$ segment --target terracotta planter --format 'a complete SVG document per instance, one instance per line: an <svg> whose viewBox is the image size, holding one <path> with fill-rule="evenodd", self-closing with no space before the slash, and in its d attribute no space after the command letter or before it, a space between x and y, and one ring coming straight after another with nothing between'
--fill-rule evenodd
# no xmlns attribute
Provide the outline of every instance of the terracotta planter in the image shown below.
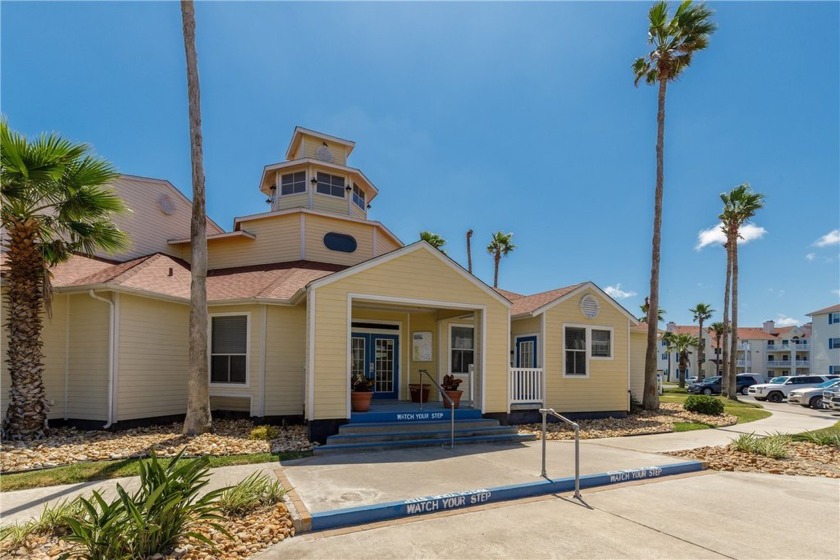
<svg viewBox="0 0 840 560"><path fill-rule="evenodd" d="M361 392L351 391L351 404L353 412L367 412L370 408L371 402L373 395L373 391L365 392Z"/></svg>
<svg viewBox="0 0 840 560"><path fill-rule="evenodd" d="M421 388L420 384L409 384L410 395L411 397L411 401L415 403L421 403ZM422 403L428 402L429 398L430 390L430 386L426 384L422 384Z"/></svg>
<svg viewBox="0 0 840 560"><path fill-rule="evenodd" d="M459 408L460 401L463 391L461 390L450 391L448 390L444 390L444 393L453 401L452 404L446 399L443 400L443 406L446 408Z"/></svg>

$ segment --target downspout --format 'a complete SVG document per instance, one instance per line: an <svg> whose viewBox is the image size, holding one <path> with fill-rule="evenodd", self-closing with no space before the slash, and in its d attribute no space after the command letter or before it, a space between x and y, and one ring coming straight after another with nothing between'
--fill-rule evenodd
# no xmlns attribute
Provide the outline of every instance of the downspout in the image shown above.
<svg viewBox="0 0 840 560"><path fill-rule="evenodd" d="M66 300L65 329L64 384L63 407L64 415L64 420L67 421L69 417L68 410L69 373L70 367L70 331L70 320L71 312L70 314L71 295L65 295Z"/></svg>
<svg viewBox="0 0 840 560"><path fill-rule="evenodd" d="M107 303L110 307L109 320L109 361L108 368L109 372L108 381L108 418L107 422L101 429L109 429L113 423L113 389L115 373L114 362L115 364L116 354L114 346L115 338L114 334L115 328L115 304L110 300L97 295L92 288L89 292L91 298Z"/></svg>

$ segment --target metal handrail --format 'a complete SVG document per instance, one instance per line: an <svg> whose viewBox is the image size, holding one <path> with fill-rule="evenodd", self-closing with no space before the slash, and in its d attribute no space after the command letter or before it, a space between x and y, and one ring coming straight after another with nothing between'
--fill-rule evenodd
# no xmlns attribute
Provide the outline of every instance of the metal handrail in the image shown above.
<svg viewBox="0 0 840 560"><path fill-rule="evenodd" d="M450 404L451 418L450 441L450 448L454 449L454 435L455 413L455 409L454 400L445 393L443 389L429 373L426 369L423 369L418 370L420 381L420 410L422 410L423 404L423 373L427 376L435 387L437 387L440 393Z"/></svg>
<svg viewBox="0 0 840 560"><path fill-rule="evenodd" d="M574 428L575 438L575 489L574 498L581 500L580 489L579 460L579 424L578 424L559 414L553 409L540 408L539 411L542 415L542 469L541 476L547 479L546 466L546 451L547 415L549 414L570 425Z"/></svg>

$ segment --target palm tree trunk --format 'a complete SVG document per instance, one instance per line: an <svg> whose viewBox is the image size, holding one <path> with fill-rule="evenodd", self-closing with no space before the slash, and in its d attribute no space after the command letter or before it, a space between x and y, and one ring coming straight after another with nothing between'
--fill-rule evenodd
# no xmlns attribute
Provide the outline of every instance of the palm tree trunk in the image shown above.
<svg viewBox="0 0 840 560"><path fill-rule="evenodd" d="M494 288L498 288L498 276L499 266L501 255L498 249L494 255Z"/></svg>
<svg viewBox="0 0 840 560"><path fill-rule="evenodd" d="M659 83L657 125L656 160L656 178L651 268L648 315L647 320L648 325L646 354L645 359L645 389L643 399L643 409L648 410L654 410L659 408L659 400L656 376L656 343L657 337L659 300L658 302L662 212L664 188L664 141L665 107L667 80L660 76Z"/></svg>
<svg viewBox="0 0 840 560"><path fill-rule="evenodd" d="M212 430L212 422L209 398L206 280L207 259L205 193L205 181L203 165L203 145L201 125L200 92L197 57L195 45L195 24L194 5L192 0L181 1L188 84L193 199L191 225L191 287L189 333L189 362L187 411L182 433L194 435Z"/></svg>
<svg viewBox="0 0 840 560"><path fill-rule="evenodd" d="M472 268L471 245L471 238L473 234L473 230L469 229L466 234L467 255L468 259L468 272L472 274Z"/></svg>
<svg viewBox="0 0 840 560"><path fill-rule="evenodd" d="M698 350L697 366L698 364L697 378L698 382L702 381L704 376L703 370L704 356L704 349L703 326L703 319L701 316L699 319Z"/></svg>
<svg viewBox="0 0 840 560"><path fill-rule="evenodd" d="M733 335L729 319L730 303L732 262L731 245L727 232L727 242L725 246L726 252L726 272L724 302L723 321L724 328L721 360L722 362L722 393L727 386L728 388L729 370L729 341Z"/></svg>
<svg viewBox="0 0 840 560"><path fill-rule="evenodd" d="M729 374L727 389L727 394L730 399L737 400L737 372L736 363L738 338L737 334L738 322L738 253L737 242L738 234L737 231L732 234L732 260L731 298L731 309L732 337L730 341L731 346Z"/></svg>
<svg viewBox="0 0 840 560"><path fill-rule="evenodd" d="M43 436L46 428L49 406L43 381L43 356L41 340L44 266L38 242L38 222L33 219L23 222L12 219L7 233L8 237L7 301L8 317L7 365L11 379L8 406L3 424L3 438L15 439L34 436Z"/></svg>

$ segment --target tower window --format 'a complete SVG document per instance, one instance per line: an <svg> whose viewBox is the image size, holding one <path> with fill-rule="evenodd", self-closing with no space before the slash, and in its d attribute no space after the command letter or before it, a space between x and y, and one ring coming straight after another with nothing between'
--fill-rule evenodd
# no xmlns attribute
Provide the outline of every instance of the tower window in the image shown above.
<svg viewBox="0 0 840 560"><path fill-rule="evenodd" d="M317 193L344 198L345 194L345 181L344 177L318 172L317 175L317 187L316 189Z"/></svg>
<svg viewBox="0 0 840 560"><path fill-rule="evenodd" d="M303 171L294 173L286 174L281 177L281 181L280 192L281 196L302 193L306 192L305 172Z"/></svg>
<svg viewBox="0 0 840 560"><path fill-rule="evenodd" d="M353 187L353 201L359 208L364 209L366 204L366 196L364 191L357 186L355 184Z"/></svg>

